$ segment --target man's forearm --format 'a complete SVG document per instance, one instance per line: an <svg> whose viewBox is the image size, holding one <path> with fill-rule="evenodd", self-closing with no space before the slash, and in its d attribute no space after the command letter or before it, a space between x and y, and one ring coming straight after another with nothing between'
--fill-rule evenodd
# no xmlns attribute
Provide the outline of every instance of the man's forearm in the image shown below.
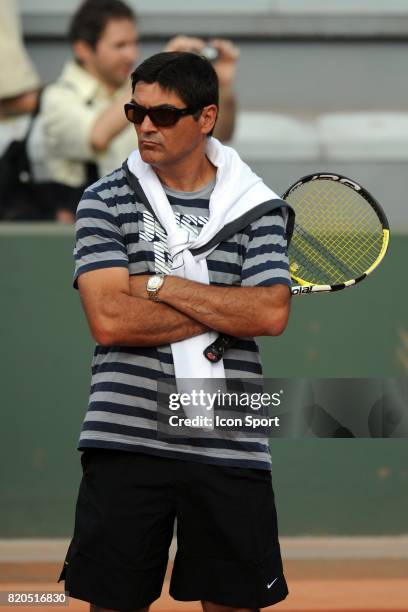
<svg viewBox="0 0 408 612"><path fill-rule="evenodd" d="M100 152L105 150L109 145L112 139L124 130L129 124L125 116L123 109L123 105L128 102L130 97L129 94L125 94L116 100L105 110L97 117L91 131L91 144L95 151Z"/></svg>
<svg viewBox="0 0 408 612"><path fill-rule="evenodd" d="M207 327L168 305L124 294L121 294L107 301L103 309L101 325L92 332L97 342L104 345L131 346L158 346L168 344L198 335L207 331Z"/></svg>
<svg viewBox="0 0 408 612"><path fill-rule="evenodd" d="M228 141L232 138L235 126L236 110L236 101L232 86L228 85L224 85L226 86L220 87L219 114L214 131L214 136L222 141Z"/></svg>
<svg viewBox="0 0 408 612"><path fill-rule="evenodd" d="M168 276L159 292L159 299L193 319L217 331L235 336L279 335L286 326L289 312L290 294L289 288L280 284L270 287L218 287L194 282L172 276Z"/></svg>

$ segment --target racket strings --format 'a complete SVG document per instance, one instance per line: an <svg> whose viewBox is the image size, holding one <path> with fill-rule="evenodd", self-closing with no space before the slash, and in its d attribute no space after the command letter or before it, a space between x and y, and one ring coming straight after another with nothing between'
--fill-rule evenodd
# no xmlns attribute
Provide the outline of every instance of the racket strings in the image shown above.
<svg viewBox="0 0 408 612"><path fill-rule="evenodd" d="M383 241L382 226L376 213L371 206L358 192L338 182L321 179L303 184L287 196L286 200L292 205L296 213L295 231L289 250L292 276L314 284L337 284L356 278L365 272L377 258L380 253Z"/></svg>
<svg viewBox="0 0 408 612"><path fill-rule="evenodd" d="M306 263L322 273L326 272L331 275L341 273L348 277L351 272L346 266L344 262L332 254L325 244L318 238L307 232L296 223L295 228L298 235L295 243L291 246L291 250L297 254L294 259L297 263L301 261L304 267Z"/></svg>

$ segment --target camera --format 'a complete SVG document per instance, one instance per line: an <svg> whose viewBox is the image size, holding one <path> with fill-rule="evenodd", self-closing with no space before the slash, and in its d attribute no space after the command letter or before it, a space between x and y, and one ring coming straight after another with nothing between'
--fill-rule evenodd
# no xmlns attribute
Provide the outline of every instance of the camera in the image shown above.
<svg viewBox="0 0 408 612"><path fill-rule="evenodd" d="M203 57L212 63L216 62L217 61L219 57L219 53L217 49L208 43L206 43L204 47L202 49L192 48L190 52L195 53Z"/></svg>
<svg viewBox="0 0 408 612"><path fill-rule="evenodd" d="M219 54L218 50L214 47L207 43L203 49L201 51L201 55L206 58L206 59L212 63L216 62L219 58Z"/></svg>

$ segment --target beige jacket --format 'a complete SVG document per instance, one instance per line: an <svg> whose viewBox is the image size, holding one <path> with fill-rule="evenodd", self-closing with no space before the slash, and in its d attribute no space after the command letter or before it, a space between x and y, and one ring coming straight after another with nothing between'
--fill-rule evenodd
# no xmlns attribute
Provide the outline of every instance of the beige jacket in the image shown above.
<svg viewBox="0 0 408 612"><path fill-rule="evenodd" d="M90 135L92 127L98 116L102 112L119 96L129 89L129 100L131 96L129 82L125 87L118 89L112 96L97 80L74 61L70 61L66 65L59 79L45 90L42 99L42 108L39 120L43 131L48 160L48 174L51 179L72 186L81 186L86 180L85 162L93 161L98 165L99 175L103 176L121 165L128 156L137 146L137 139L133 128L130 124L117 136L112 140L107 150L102 153L95 152L90 144Z"/></svg>

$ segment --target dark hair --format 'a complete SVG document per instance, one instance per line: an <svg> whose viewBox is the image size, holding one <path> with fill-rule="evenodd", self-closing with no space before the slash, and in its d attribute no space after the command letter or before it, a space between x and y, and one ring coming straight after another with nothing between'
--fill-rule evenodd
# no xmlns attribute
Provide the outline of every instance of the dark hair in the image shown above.
<svg viewBox="0 0 408 612"><path fill-rule="evenodd" d="M150 57L140 64L131 75L132 85L132 91L134 91L136 84L141 81L148 83L158 83L162 89L175 92L187 106L201 109L206 106L214 104L218 107L219 98L218 87L218 77L211 63L206 59L194 53L184 52L161 52Z"/></svg>
<svg viewBox="0 0 408 612"><path fill-rule="evenodd" d="M103 32L109 21L116 19L128 19L136 22L136 16L130 7L121 0L85 0L79 7L72 18L68 32L68 36L71 43L78 41L86 41L94 50Z"/></svg>

